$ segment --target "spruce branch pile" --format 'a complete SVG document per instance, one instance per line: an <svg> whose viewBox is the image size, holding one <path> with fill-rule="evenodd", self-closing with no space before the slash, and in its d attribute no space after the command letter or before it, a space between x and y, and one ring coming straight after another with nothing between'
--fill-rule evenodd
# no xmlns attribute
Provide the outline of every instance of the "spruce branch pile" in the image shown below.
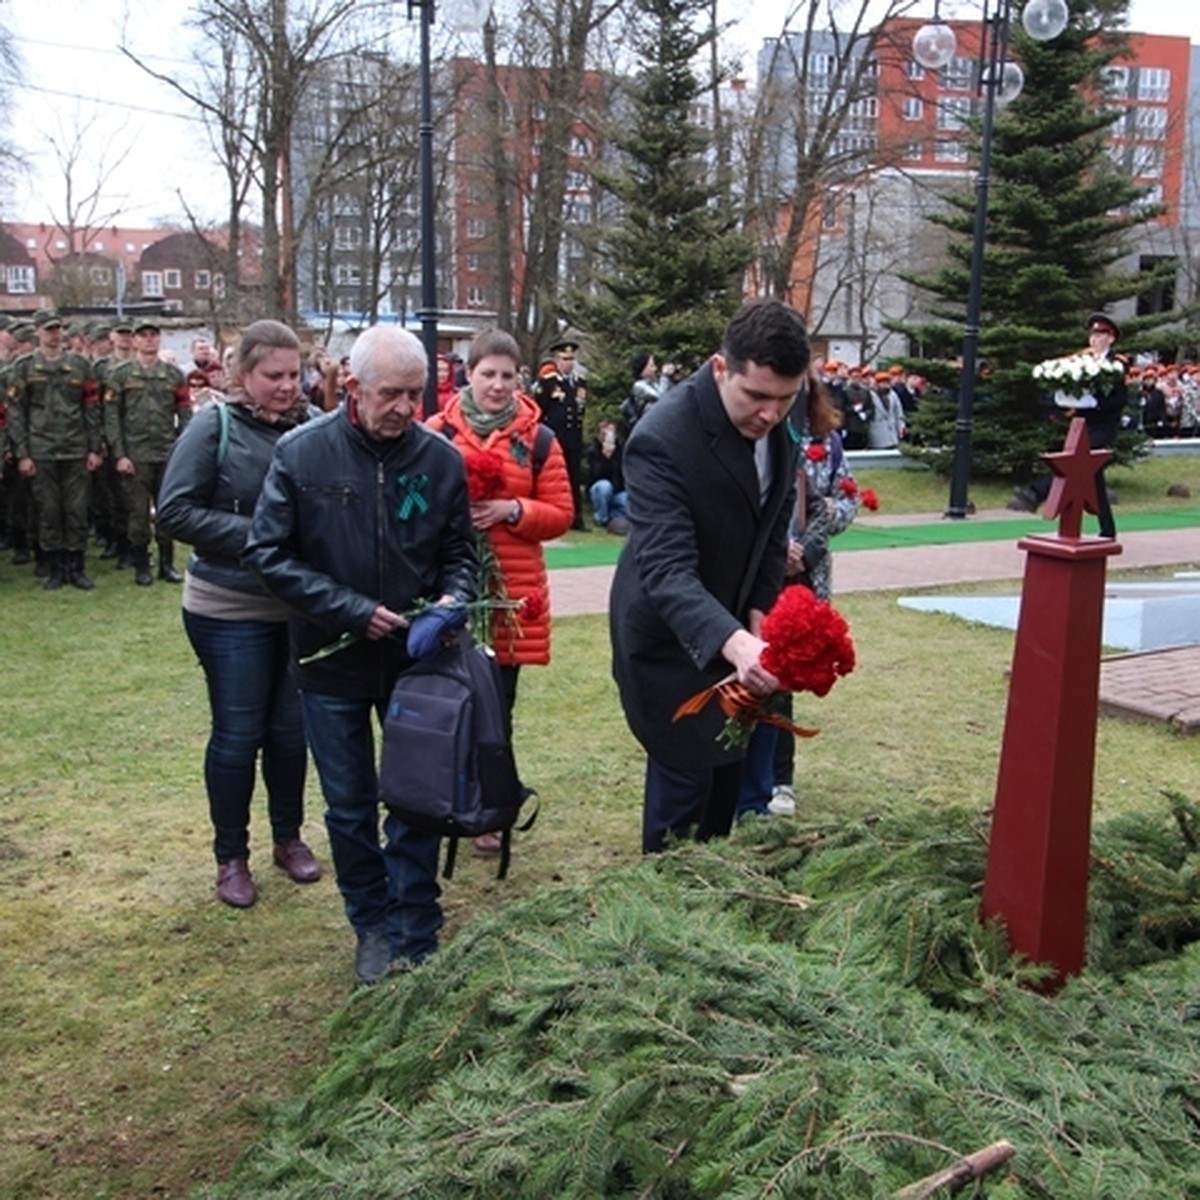
<svg viewBox="0 0 1200 1200"><path fill-rule="evenodd" d="M599 876L590 887L549 890L479 918L427 965L356 998L339 1017L337 1061L302 1102L281 1113L228 1185L203 1193L210 1197L367 1198L389 1197L885 1197L1001 1138L1016 1146L1015 1158L973 1188L976 1196L1082 1198L1200 1195L1200 956L1196 949L1200 811L1178 796L1172 812L1096 830L1091 965L1052 1000L1027 986L1039 972L1007 957L1001 934L977 922L987 823L964 814L882 819L838 830L759 821L726 844L693 845Z"/></svg>

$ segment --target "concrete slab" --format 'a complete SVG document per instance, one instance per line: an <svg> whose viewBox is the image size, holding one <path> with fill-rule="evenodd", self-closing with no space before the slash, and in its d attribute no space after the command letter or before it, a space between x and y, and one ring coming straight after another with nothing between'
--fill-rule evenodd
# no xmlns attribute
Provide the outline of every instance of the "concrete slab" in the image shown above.
<svg viewBox="0 0 1200 1200"><path fill-rule="evenodd" d="M1145 650L1200 643L1200 580L1175 579L1171 580L1106 584L1102 637L1104 646L1128 650ZM986 625L1015 630L1019 615L1020 598L1016 595L971 597L943 595L930 597L900 597L898 603L903 607L916 611L944 613Z"/></svg>

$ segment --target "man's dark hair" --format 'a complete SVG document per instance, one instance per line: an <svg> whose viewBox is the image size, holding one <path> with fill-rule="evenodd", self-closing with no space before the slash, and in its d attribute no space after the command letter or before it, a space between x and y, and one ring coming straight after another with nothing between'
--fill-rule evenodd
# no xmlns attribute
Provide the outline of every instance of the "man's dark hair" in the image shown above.
<svg viewBox="0 0 1200 1200"><path fill-rule="evenodd" d="M778 375L789 377L804 375L808 367L811 353L805 320L797 310L777 299L763 298L745 302L732 319L723 337L722 352L730 373L743 374L750 361L773 370Z"/></svg>

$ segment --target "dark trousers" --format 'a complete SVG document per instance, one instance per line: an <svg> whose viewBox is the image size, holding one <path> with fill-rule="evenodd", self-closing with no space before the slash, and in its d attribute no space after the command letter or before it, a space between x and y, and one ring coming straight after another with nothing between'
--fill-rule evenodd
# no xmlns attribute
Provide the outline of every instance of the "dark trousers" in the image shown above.
<svg viewBox="0 0 1200 1200"><path fill-rule="evenodd" d="M666 767L651 757L647 761L643 810L642 853L653 853L663 850L669 836L682 837L693 836L701 842L729 834L742 778L743 765L741 760L714 768L683 770Z"/></svg>
<svg viewBox="0 0 1200 1200"><path fill-rule="evenodd" d="M148 548L152 532L152 511L165 471L166 462L154 463L144 463L138 462L133 475L120 477L126 517L125 533L131 546L138 550ZM158 537L159 550L170 552L172 544L169 538Z"/></svg>

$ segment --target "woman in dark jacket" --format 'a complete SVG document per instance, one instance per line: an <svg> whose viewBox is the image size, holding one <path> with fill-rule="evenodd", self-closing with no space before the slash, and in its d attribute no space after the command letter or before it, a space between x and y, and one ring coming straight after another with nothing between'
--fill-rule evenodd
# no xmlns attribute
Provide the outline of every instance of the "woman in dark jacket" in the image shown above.
<svg viewBox="0 0 1200 1200"><path fill-rule="evenodd" d="M322 869L300 836L307 757L298 692L288 672L287 611L240 562L255 505L278 438L309 416L300 385L301 350L294 331L277 321L263 320L250 325L241 338L229 400L203 406L179 439L168 464L158 502L158 522L171 536L192 545L183 590L183 623L205 673L213 724L205 756L205 778L213 827L219 899L235 907L250 907L258 896L248 867L250 808L259 757L274 842L273 861L299 884L318 880Z"/></svg>

